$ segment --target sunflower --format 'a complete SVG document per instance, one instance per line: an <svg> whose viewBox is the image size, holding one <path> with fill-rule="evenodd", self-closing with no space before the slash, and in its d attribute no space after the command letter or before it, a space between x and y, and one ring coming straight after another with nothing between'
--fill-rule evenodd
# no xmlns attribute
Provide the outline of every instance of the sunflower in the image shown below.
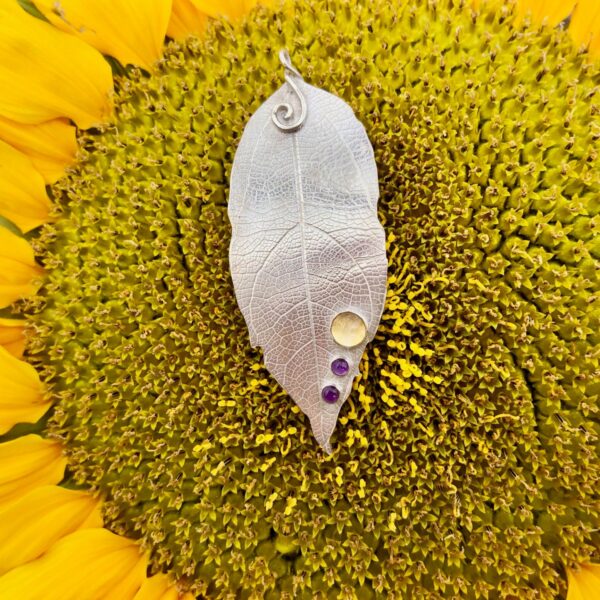
<svg viewBox="0 0 600 600"><path fill-rule="evenodd" d="M600 598L599 390L599 316L600 72L600 6L593 0L528 0L510 6L452 1L319 0L253 7L254 2L197 0L3 1L0 5L0 522L0 599L355 598ZM365 125L375 150L381 186L380 217L388 233L389 291L380 331L366 353L351 397L341 414L331 457L320 452L301 413L269 377L249 341L228 277L227 187L235 146L250 115L282 83L275 51L286 46L308 81L345 98Z"/></svg>

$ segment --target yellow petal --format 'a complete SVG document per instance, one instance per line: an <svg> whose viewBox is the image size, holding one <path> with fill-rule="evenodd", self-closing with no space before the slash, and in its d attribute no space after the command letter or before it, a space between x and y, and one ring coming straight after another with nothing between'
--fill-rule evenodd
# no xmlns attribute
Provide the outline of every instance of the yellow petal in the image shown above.
<svg viewBox="0 0 600 600"><path fill-rule="evenodd" d="M586 46L592 56L600 56L600 3L596 0L578 0L569 27L569 31L577 44Z"/></svg>
<svg viewBox="0 0 600 600"><path fill-rule="evenodd" d="M56 486L43 486L31 491L19 499L0 509L0 575L16 567L27 563L41 556L60 539L81 528L102 527L102 521L99 509L99 501L86 492L70 490Z"/></svg>
<svg viewBox="0 0 600 600"><path fill-rule="evenodd" d="M74 162L77 150L76 133L76 128L68 123L66 119L56 119L35 125L22 124L0 116L0 138L28 156L36 169L40 172L46 183L52 183L62 176L65 168Z"/></svg>
<svg viewBox="0 0 600 600"><path fill-rule="evenodd" d="M5 433L18 423L28 422L33 423L40 419L50 406L50 401L44 399L43 389L37 373L31 365L15 357L4 348L0 346L0 389L2 393L0 397L0 434Z"/></svg>
<svg viewBox="0 0 600 600"><path fill-rule="evenodd" d="M24 350L25 342L24 332L25 320L0 318L0 345L17 358L21 358Z"/></svg>
<svg viewBox="0 0 600 600"><path fill-rule="evenodd" d="M133 541L114 534L103 528L79 530L58 541L45 555L38 559L10 571L0 578L0 600L90 600L102 599L127 600L133 598L140 587L145 575L146 560L140 553L138 545Z"/></svg>
<svg viewBox="0 0 600 600"><path fill-rule="evenodd" d="M16 2L0 2L0 91L0 115L17 122L34 124L62 117L68 117L84 128L104 122L110 114L110 96L112 89L112 76L110 67L100 53L74 36L64 34L51 25L31 16L21 9Z"/></svg>
<svg viewBox="0 0 600 600"><path fill-rule="evenodd" d="M517 0L517 15L521 17L527 15L529 15L534 23L540 24L544 22L551 27L557 25L570 15L575 5L576 0Z"/></svg>
<svg viewBox="0 0 600 600"><path fill-rule="evenodd" d="M52 23L64 31L74 34L101 52L115 57L123 64L134 64L148 68L160 57L171 11L171 0L104 0L100 2L90 2L90 0L61 0L59 4L54 0L36 0L35 4Z"/></svg>
<svg viewBox="0 0 600 600"><path fill-rule="evenodd" d="M39 403L43 397L43 389L36 370L29 364L15 357L4 348L0 346L0 388L2 391L2 396L0 396L0 408L7 402Z"/></svg>
<svg viewBox="0 0 600 600"><path fill-rule="evenodd" d="M35 293L39 284L35 282L42 275L42 270L35 262L32 248L25 239L14 234L0 225L0 308L8 306L18 299Z"/></svg>
<svg viewBox="0 0 600 600"><path fill-rule="evenodd" d="M122 580L116 580L111 589L103 598L106 600L114 600L133 599L135 596L146 576L147 566L147 561L144 557L140 556L138 561ZM138 553L140 548L136 546Z"/></svg>
<svg viewBox="0 0 600 600"><path fill-rule="evenodd" d="M19 423L35 423L45 414L50 406L50 402L34 404L16 403L12 404L3 402L0 406L0 434L3 434L10 430L13 426Z"/></svg>
<svg viewBox="0 0 600 600"><path fill-rule="evenodd" d="M568 589L567 600L600 600L600 564L587 563L579 566L578 570L567 569L568 581Z"/></svg>
<svg viewBox="0 0 600 600"><path fill-rule="evenodd" d="M191 34L199 34L204 32L207 20L207 15L199 8L195 4L193 0L173 0L173 6L167 32L169 36L175 39L183 39Z"/></svg>
<svg viewBox="0 0 600 600"><path fill-rule="evenodd" d="M44 180L40 174L34 167L30 159L24 154L5 142L0 141L0 214L14 222L24 233L48 221L50 203L46 193Z"/></svg>
<svg viewBox="0 0 600 600"><path fill-rule="evenodd" d="M24 495L31 490L44 485L57 484L63 479L66 462L60 445L57 441L46 440L36 435L31 434L0 444L0 505L13 501Z"/></svg>
<svg viewBox="0 0 600 600"><path fill-rule="evenodd" d="M190 593L180 595L176 586L167 575L161 573L146 579L138 592L135 596L134 600L194 600L195 597Z"/></svg>
<svg viewBox="0 0 600 600"><path fill-rule="evenodd" d="M201 11L213 18L222 17L227 17L233 20L238 19L242 17L258 4L268 6L272 4L272 0L265 0L261 1L257 0L191 0L192 3Z"/></svg>

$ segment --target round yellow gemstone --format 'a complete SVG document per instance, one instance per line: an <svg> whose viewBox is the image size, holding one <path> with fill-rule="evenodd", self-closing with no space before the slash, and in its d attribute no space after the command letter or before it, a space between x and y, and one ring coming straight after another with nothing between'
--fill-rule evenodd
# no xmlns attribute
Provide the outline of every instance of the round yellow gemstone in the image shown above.
<svg viewBox="0 0 600 600"><path fill-rule="evenodd" d="M352 312L344 312L337 315L332 322L331 331L334 340L340 345L349 348L356 346L364 341L367 333L367 328L363 318Z"/></svg>

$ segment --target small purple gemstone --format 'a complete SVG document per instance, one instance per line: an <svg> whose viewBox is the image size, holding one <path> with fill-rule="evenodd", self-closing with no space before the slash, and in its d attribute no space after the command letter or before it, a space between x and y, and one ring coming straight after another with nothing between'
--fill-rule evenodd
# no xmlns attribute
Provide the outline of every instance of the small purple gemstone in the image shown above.
<svg viewBox="0 0 600 600"><path fill-rule="evenodd" d="M334 360L331 364L331 369L334 374L338 376L342 376L346 375L349 371L349 364L344 358L339 358Z"/></svg>
<svg viewBox="0 0 600 600"><path fill-rule="evenodd" d="M322 397L325 402L330 403L335 403L339 398L340 394L339 390L334 386L330 385L326 386L322 389Z"/></svg>

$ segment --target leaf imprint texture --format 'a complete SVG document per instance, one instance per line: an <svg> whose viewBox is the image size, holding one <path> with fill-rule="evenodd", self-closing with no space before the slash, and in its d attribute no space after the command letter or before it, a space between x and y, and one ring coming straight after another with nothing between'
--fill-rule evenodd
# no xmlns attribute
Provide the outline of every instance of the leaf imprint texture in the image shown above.
<svg viewBox="0 0 600 600"><path fill-rule="evenodd" d="M266 367L309 418L315 438L327 452L331 452L330 440L341 407L349 395L366 345L375 335L384 306L387 268L384 231L377 217L378 182L373 150L364 128L348 105L339 98L304 82L295 69L282 58L286 69L286 82L256 112L248 122L236 153L231 175L229 212L232 228L230 267L237 300L248 327L252 346L262 346ZM337 342L345 336L332 334L333 320L342 313L350 313L365 321L366 335L354 347L346 347ZM348 321L345 314L338 322L343 327ZM301 125L282 127L296 119ZM284 125L279 128L277 115Z"/></svg>

